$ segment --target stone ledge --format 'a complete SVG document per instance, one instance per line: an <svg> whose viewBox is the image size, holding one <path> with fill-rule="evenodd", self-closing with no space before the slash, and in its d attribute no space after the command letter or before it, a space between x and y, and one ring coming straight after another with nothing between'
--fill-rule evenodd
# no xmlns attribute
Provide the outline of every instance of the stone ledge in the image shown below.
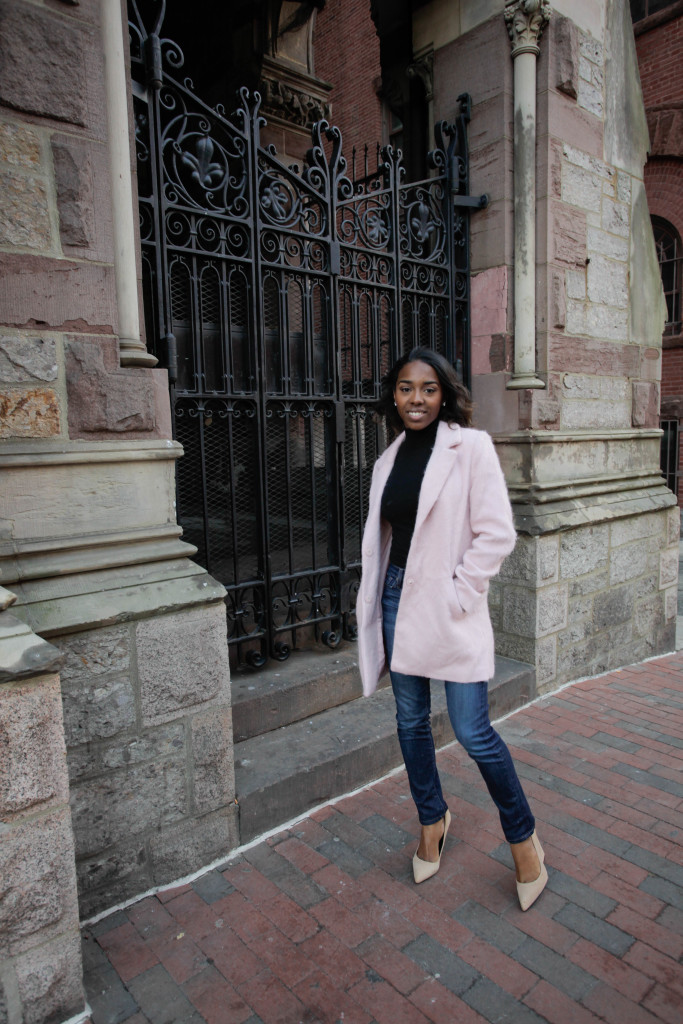
<svg viewBox="0 0 683 1024"><path fill-rule="evenodd" d="M72 442L36 440L31 442L7 440L3 445L0 455L0 468L12 468L26 466L69 464L90 464L98 462L122 462L176 459L183 455L183 448L179 443L169 440L101 441L76 441Z"/></svg>
<svg viewBox="0 0 683 1024"><path fill-rule="evenodd" d="M676 496L662 483L656 488L636 490L626 494L624 492L596 494L593 499L567 499L559 501L549 501L541 505L512 502L516 529L521 533L536 536L552 532L566 531L582 525L594 525L616 519L665 509L676 505Z"/></svg>
<svg viewBox="0 0 683 1024"><path fill-rule="evenodd" d="M41 635L52 636L142 619L200 605L222 602L226 593L225 588L206 573L204 569L186 559L180 560L82 573L66 577L26 582L13 585L18 598L16 613Z"/></svg>
<svg viewBox="0 0 683 1024"><path fill-rule="evenodd" d="M35 676L58 671L64 657L58 649L35 634L27 624L14 615L4 612L0 618L0 684L16 680L24 680Z"/></svg>

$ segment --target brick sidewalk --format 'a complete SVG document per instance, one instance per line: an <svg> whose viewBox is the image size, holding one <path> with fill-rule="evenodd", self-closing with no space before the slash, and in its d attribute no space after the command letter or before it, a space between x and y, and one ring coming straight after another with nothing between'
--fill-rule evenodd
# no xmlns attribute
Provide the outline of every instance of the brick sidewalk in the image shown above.
<svg viewBox="0 0 683 1024"><path fill-rule="evenodd" d="M438 754L443 787L454 817L440 873L417 888L412 881L411 864L418 828L404 772L322 810L194 882L145 899L85 930L86 987L94 1024L298 1024L428 1024L493 1024L682 1023L683 1003L683 652L571 686L510 717L499 729L509 743L536 817L550 875L548 889L530 910L522 914L516 901L512 863L495 811L475 767L456 744Z"/></svg>

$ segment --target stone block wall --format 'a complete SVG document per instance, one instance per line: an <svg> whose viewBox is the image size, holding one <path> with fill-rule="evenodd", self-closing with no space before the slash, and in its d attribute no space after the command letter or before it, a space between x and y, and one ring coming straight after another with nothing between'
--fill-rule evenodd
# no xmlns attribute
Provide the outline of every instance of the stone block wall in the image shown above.
<svg viewBox="0 0 683 1024"><path fill-rule="evenodd" d="M0 583L16 592L15 614L29 632L48 639L65 654L60 687L52 679L44 711L61 728L63 697L72 813L62 747L59 799L43 800L50 813L31 812L24 823L43 859L35 868L38 885L51 836L57 850L77 859L81 914L88 915L204 866L236 844L229 668L222 588L190 560L196 548L182 542L175 512L175 461L183 452L172 440L167 374L143 348L130 352L135 335L120 340L110 152L128 154L118 135L110 137L112 97L106 81L101 16L113 10L112 0L0 0ZM29 757L17 754L12 770L29 785L33 769ZM59 902L44 885L57 933ZM53 959L65 969L70 947L66 939ZM27 923L26 958L37 943ZM67 878L61 870L53 885L67 892ZM22 690L15 706L30 705L30 695ZM128 146L134 185L134 145ZM129 88L118 109L132 103Z"/></svg>
<svg viewBox="0 0 683 1024"><path fill-rule="evenodd" d="M0 614L0 839L0 1020L14 1024L36 1024L67 1019L84 1008L74 852L60 692L59 651L33 634L20 620L6 611Z"/></svg>
<svg viewBox="0 0 683 1024"><path fill-rule="evenodd" d="M535 665L539 693L547 692L567 681L603 672L675 649L680 519L677 507L539 536L520 535L514 553L505 561L499 577L491 584L490 604L498 652Z"/></svg>
<svg viewBox="0 0 683 1024"><path fill-rule="evenodd" d="M224 605L219 604L59 637L57 642L65 657L63 672L63 703L81 911L85 918L108 906L193 871L217 858L238 843L232 752L232 731Z"/></svg>

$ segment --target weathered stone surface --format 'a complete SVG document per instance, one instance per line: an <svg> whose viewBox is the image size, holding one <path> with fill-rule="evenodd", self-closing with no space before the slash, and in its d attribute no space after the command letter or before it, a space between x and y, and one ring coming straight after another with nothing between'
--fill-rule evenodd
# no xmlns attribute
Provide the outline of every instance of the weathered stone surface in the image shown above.
<svg viewBox="0 0 683 1024"><path fill-rule="evenodd" d="M680 508L670 508L667 514L667 528L668 544L671 545L680 541L681 527L681 512Z"/></svg>
<svg viewBox="0 0 683 1024"><path fill-rule="evenodd" d="M147 431L152 431L155 426L155 393L153 380L150 373L136 369L119 369L114 372L111 366L112 340L71 338L66 345L66 374L69 409L68 413L70 436Z"/></svg>
<svg viewBox="0 0 683 1024"><path fill-rule="evenodd" d="M650 109L646 111L648 127L651 143L651 157L683 157L683 110L678 106L665 109Z"/></svg>
<svg viewBox="0 0 683 1024"><path fill-rule="evenodd" d="M577 98L579 66L579 32L575 23L570 19L556 13L550 21L550 30L554 45L550 47L550 52L555 63L555 85L558 90L575 99Z"/></svg>
<svg viewBox="0 0 683 1024"><path fill-rule="evenodd" d="M69 751L67 755L67 760L70 777L73 783L85 776L104 773L109 770L116 769L149 761L183 757L185 744L185 725L181 722L145 730L141 736L120 737L110 742L102 742L78 747Z"/></svg>
<svg viewBox="0 0 683 1024"><path fill-rule="evenodd" d="M65 656L63 675L72 684L92 684L93 677L110 674L127 672L130 662L130 633L126 626L87 632L59 637L59 645Z"/></svg>
<svg viewBox="0 0 683 1024"><path fill-rule="evenodd" d="M37 935L43 942L56 931L78 927L72 830L68 807L50 814L21 821L13 827L5 828L0 845L0 953L19 952L37 944Z"/></svg>
<svg viewBox="0 0 683 1024"><path fill-rule="evenodd" d="M19 437L51 437L60 433L60 414L58 397L53 389L43 388L0 390L0 438Z"/></svg>
<svg viewBox="0 0 683 1024"><path fill-rule="evenodd" d="M644 575L652 564L658 560L658 556L652 553L642 541L629 545L625 545L610 551L610 585L620 584Z"/></svg>
<svg viewBox="0 0 683 1024"><path fill-rule="evenodd" d="M225 855L238 844L237 806L233 804L199 818L157 832L150 841L153 869L154 884L161 884L195 871Z"/></svg>
<svg viewBox="0 0 683 1024"><path fill-rule="evenodd" d="M14 814L49 801L68 802L68 785L64 762L65 747L62 720L59 676L52 674L23 684L0 686L0 815Z"/></svg>
<svg viewBox="0 0 683 1024"><path fill-rule="evenodd" d="M564 203L589 211L599 212L601 208L603 179L601 175L592 169L581 167L566 160L563 165L562 188L562 199Z"/></svg>
<svg viewBox="0 0 683 1024"><path fill-rule="evenodd" d="M41 138L39 132L29 124L4 121L0 123L0 161L10 166L20 168L32 170L37 170L41 167L42 153Z"/></svg>
<svg viewBox="0 0 683 1024"><path fill-rule="evenodd" d="M82 984L82 965L79 933L76 927L73 932L54 941L50 945L25 954L16 962L16 971L23 1012L22 1024L44 1024L69 1019L84 1009L85 1002Z"/></svg>
<svg viewBox="0 0 683 1024"><path fill-rule="evenodd" d="M664 591L665 601L665 619L668 623L677 618L678 604L678 591L677 586ZM671 645L670 647L664 649L674 649Z"/></svg>
<svg viewBox="0 0 683 1024"><path fill-rule="evenodd" d="M635 590L633 584L620 586L596 595L594 602L594 627L597 632L630 621L633 616Z"/></svg>
<svg viewBox="0 0 683 1024"><path fill-rule="evenodd" d="M0 336L0 383L20 383L32 381L50 382L57 379L58 371L55 339L47 337L15 334Z"/></svg>
<svg viewBox="0 0 683 1024"><path fill-rule="evenodd" d="M629 293L628 286L628 265L597 255L592 257L587 269L587 297L592 302L620 308L627 308Z"/></svg>
<svg viewBox="0 0 683 1024"><path fill-rule="evenodd" d="M106 739L134 726L136 717L134 688L128 678L113 679L109 678L94 679L84 684L73 684L65 675L62 687L65 735L68 747L101 739Z"/></svg>
<svg viewBox="0 0 683 1024"><path fill-rule="evenodd" d="M104 777L81 782L71 788L71 801L77 857L88 857L140 834L185 817L189 811L184 764L175 759L132 767L111 773Z"/></svg>
<svg viewBox="0 0 683 1024"><path fill-rule="evenodd" d="M571 399L563 404L562 411L562 427L567 430L598 429L626 429L631 426L631 401L612 402L596 399L585 401L577 399Z"/></svg>
<svg viewBox="0 0 683 1024"><path fill-rule="evenodd" d="M568 300L567 305L566 330L568 334L581 335L597 339L606 339L614 341L626 341L628 337L628 330L629 318L627 309L618 309Z"/></svg>
<svg viewBox="0 0 683 1024"><path fill-rule="evenodd" d="M152 886L150 871L143 837L138 837L129 842L122 841L114 848L88 859L80 859L77 865L77 872L80 914L82 919L90 916L133 896L144 892Z"/></svg>
<svg viewBox="0 0 683 1024"><path fill-rule="evenodd" d="M636 427L657 428L659 424L659 385L655 382L635 381L632 386L633 399L632 404L632 425Z"/></svg>
<svg viewBox="0 0 683 1024"><path fill-rule="evenodd" d="M44 251L50 247L51 240L50 221L46 184L42 176L20 173L13 169L0 167L0 244Z"/></svg>
<svg viewBox="0 0 683 1024"><path fill-rule="evenodd" d="M232 716L230 707L222 710L217 709L207 713L195 715L192 720L193 784L194 803L197 810L202 814L233 802L235 793L234 768L232 749Z"/></svg>
<svg viewBox="0 0 683 1024"><path fill-rule="evenodd" d="M115 332L117 321L114 267L110 266L78 263L70 260L57 260L43 256L13 253L0 253L0 322L13 325L33 327L38 324L57 329L94 331L111 334Z"/></svg>
<svg viewBox="0 0 683 1024"><path fill-rule="evenodd" d="M646 600L637 603L634 618L634 636L654 636L657 630L663 625L665 616L665 602L660 594L649 596Z"/></svg>
<svg viewBox="0 0 683 1024"><path fill-rule="evenodd" d="M590 572L594 572L607 565L608 557L609 529L608 525L601 525L568 531L562 534L560 544L560 575L562 579L572 579Z"/></svg>
<svg viewBox="0 0 683 1024"><path fill-rule="evenodd" d="M561 203L554 202L551 206L552 261L574 267L584 267L586 260L586 220L585 215L581 210L571 209Z"/></svg>
<svg viewBox="0 0 683 1024"><path fill-rule="evenodd" d="M568 592L566 585L545 587L537 592L519 587L506 587L503 596L503 629L510 633L519 632L522 636L533 637L541 637L561 629L566 625L567 617Z"/></svg>
<svg viewBox="0 0 683 1024"><path fill-rule="evenodd" d="M563 396L565 399L600 400L606 402L621 402L629 400L631 396L631 390L629 382L614 377L590 375L575 373L565 373L562 377Z"/></svg>
<svg viewBox="0 0 683 1024"><path fill-rule="evenodd" d="M539 639L536 648L536 675L537 689L547 687L556 676L557 672L557 637L554 635Z"/></svg>
<svg viewBox="0 0 683 1024"><path fill-rule="evenodd" d="M628 239L612 234L595 225L588 225L587 230L586 247L589 254L597 254L622 262L628 260L629 254L629 246Z"/></svg>
<svg viewBox="0 0 683 1024"><path fill-rule="evenodd" d="M549 307L550 323L554 329L560 329L564 328L566 319L566 286L564 274L553 272L551 276L550 299Z"/></svg>
<svg viewBox="0 0 683 1024"><path fill-rule="evenodd" d="M84 144L65 137L51 139L56 182L60 237L63 244L77 246L88 246L92 244L95 237L92 169L87 148Z"/></svg>
<svg viewBox="0 0 683 1024"><path fill-rule="evenodd" d="M601 64L596 64L582 53L579 62L579 73L577 101L580 106L599 118L603 117L604 110L603 97L604 74Z"/></svg>
<svg viewBox="0 0 683 1024"><path fill-rule="evenodd" d="M679 551L678 547L673 547L662 552L660 556L659 573L659 586L661 590L678 581L679 562Z"/></svg>
<svg viewBox="0 0 683 1024"><path fill-rule="evenodd" d="M604 231L612 234L628 238L630 230L630 207L625 203L616 202L606 198L603 200L601 226Z"/></svg>
<svg viewBox="0 0 683 1024"><path fill-rule="evenodd" d="M87 101L83 55L92 43L86 32L71 19L66 21L32 4L17 4L10 0L0 0L0 102L11 108L80 125L86 122Z"/></svg>
<svg viewBox="0 0 683 1024"><path fill-rule="evenodd" d="M219 697L224 703L229 703L229 672L224 605L213 606L142 621L136 624L136 636L143 719L146 724L152 724L164 719L175 717L191 708Z"/></svg>
<svg viewBox="0 0 683 1024"><path fill-rule="evenodd" d="M656 538L663 543L667 521L667 513L656 512L648 514L625 518L615 522L609 527L610 531L611 544L613 548L617 546L646 538Z"/></svg>

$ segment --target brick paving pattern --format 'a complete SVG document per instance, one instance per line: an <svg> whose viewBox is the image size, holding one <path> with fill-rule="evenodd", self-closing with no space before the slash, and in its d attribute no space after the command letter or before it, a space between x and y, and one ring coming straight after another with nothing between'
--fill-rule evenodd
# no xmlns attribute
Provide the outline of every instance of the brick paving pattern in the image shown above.
<svg viewBox="0 0 683 1024"><path fill-rule="evenodd" d="M547 890L530 910L522 914L516 901L512 863L495 811L474 765L456 744L437 756L453 821L439 874L416 888L410 867L419 829L403 772L322 810L193 882L145 899L100 921L84 931L86 987L94 1024L430 1024L590 1024L682 1024L683 1011L683 652L573 685L511 716L499 728L510 746L536 817L550 875Z"/></svg>

